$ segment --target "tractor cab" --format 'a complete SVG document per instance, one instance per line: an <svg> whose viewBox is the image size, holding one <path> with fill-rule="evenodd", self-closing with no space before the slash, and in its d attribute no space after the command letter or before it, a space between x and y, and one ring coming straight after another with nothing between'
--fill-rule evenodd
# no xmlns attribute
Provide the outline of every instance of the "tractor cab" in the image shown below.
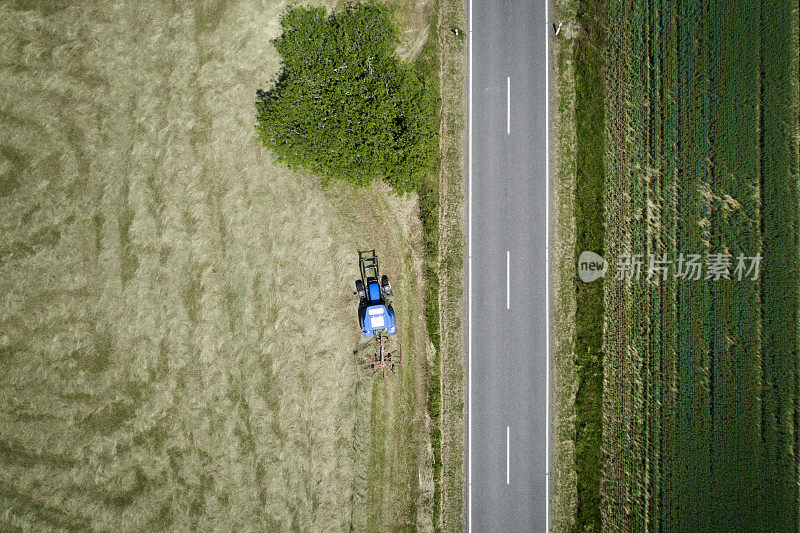
<svg viewBox="0 0 800 533"><path fill-rule="evenodd" d="M387 276L380 276L377 257L374 250L370 251L359 252L359 262L361 278L355 281L356 291L360 299L358 313L359 323L364 336L369 339L381 330L391 335L396 333L395 317L391 304L392 291Z"/></svg>

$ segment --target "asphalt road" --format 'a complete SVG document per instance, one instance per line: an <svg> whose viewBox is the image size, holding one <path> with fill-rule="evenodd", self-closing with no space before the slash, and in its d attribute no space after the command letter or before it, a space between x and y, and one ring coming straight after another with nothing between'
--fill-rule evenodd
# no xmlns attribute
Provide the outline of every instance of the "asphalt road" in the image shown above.
<svg viewBox="0 0 800 533"><path fill-rule="evenodd" d="M546 532L548 520L548 381L547 218L548 214L547 135L547 40L552 29L548 25L545 0L471 0L470 8L470 91L468 187L469 280L468 427L467 530L478 532Z"/></svg>

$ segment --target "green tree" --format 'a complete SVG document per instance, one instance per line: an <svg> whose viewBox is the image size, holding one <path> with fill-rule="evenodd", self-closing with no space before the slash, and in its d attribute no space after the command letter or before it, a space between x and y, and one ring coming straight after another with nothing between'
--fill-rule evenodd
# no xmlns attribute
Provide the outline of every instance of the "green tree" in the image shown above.
<svg viewBox="0 0 800 533"><path fill-rule="evenodd" d="M360 187L382 178L402 194L424 186L426 175L433 170L438 152L438 95L415 70L413 64L401 61L394 52L398 37L386 7L367 2L327 17L325 8L293 7L281 17L283 33L274 43L283 60L283 68L273 87L266 91L257 90L257 137L291 168L304 167L323 176L323 186L336 178Z"/></svg>

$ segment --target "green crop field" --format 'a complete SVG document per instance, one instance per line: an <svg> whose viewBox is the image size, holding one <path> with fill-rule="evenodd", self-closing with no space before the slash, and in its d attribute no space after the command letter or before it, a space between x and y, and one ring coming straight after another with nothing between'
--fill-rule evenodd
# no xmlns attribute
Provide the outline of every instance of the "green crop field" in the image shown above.
<svg viewBox="0 0 800 533"><path fill-rule="evenodd" d="M610 1L606 112L605 257L611 261L625 254L644 254L645 270L651 254L676 260L680 254L732 254L734 268L737 256L764 256L757 280L689 281L674 278L674 268L666 278L621 280L605 277L602 521L604 529L622 531L796 531L800 520L798 493L798 309L800 298L798 227L798 9L797 2L732 0L622 2Z"/></svg>
<svg viewBox="0 0 800 533"><path fill-rule="evenodd" d="M430 529L432 525L433 463L427 414L429 343L425 323L424 250L416 197L392 198L387 185L358 191L339 184L321 190L318 176L284 168L255 139L254 91L271 83L279 70L279 57L271 42L280 32L279 19L287 1L214 0L182 2L0 2L0 530L181 530L345 531ZM402 374L384 383L357 382L352 353L359 339L353 283L357 275L357 249L377 247L383 272L393 280L404 359ZM433 3L400 2L401 54L412 58L427 40Z"/></svg>

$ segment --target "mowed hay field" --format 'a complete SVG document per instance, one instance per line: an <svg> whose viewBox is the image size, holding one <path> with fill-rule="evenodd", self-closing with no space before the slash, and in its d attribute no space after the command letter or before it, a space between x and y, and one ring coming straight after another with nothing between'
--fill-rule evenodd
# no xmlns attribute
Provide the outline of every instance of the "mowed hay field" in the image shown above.
<svg viewBox="0 0 800 533"><path fill-rule="evenodd" d="M715 0L677 3L658 1L632 3L611 0L609 30L609 81L606 110L607 154L605 251L610 262L627 253L676 260L680 254L731 254L731 280L707 281L675 280L675 264L667 279L605 280L603 527L611 531L798 531L798 442L798 346L799 264L798 229L798 3ZM739 256L763 255L759 278L738 280L733 271Z"/></svg>
<svg viewBox="0 0 800 533"><path fill-rule="evenodd" d="M420 226L414 199L389 198L385 186L357 192L335 185L323 192L316 177L279 166L254 140L254 93L276 77L280 61L272 45L286 1L190 2L0 3L0 528L135 530L393 530L431 527L432 469L426 406L428 345L425 329ZM357 382L352 353L359 340L353 282L357 275L357 249L376 247L394 287L405 364L400 375L384 383ZM429 24L423 19L419 28L401 28L408 49Z"/></svg>

